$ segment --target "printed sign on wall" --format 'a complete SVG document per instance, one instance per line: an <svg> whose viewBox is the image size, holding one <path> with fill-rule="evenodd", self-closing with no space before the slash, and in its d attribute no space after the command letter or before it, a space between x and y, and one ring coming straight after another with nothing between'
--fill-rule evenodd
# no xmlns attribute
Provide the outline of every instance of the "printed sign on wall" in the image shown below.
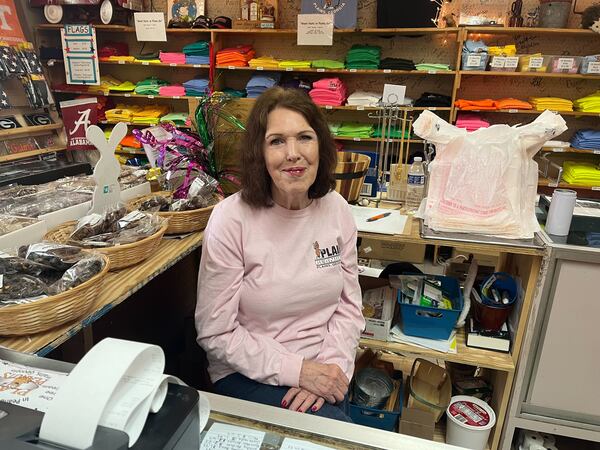
<svg viewBox="0 0 600 450"><path fill-rule="evenodd" d="M21 27L19 21L15 5L13 0L0 0L0 40L5 41L12 45L26 41Z"/></svg>
<svg viewBox="0 0 600 450"><path fill-rule="evenodd" d="M61 36L66 78L67 84L99 85L100 81L98 60L95 29L90 25L65 25L61 30Z"/></svg>

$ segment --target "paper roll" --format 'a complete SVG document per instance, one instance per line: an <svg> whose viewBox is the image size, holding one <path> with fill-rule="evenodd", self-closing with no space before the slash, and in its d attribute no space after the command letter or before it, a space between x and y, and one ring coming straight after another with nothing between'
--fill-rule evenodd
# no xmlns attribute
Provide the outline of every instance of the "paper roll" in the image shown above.
<svg viewBox="0 0 600 450"><path fill-rule="evenodd" d="M544 445L547 446L552 446L556 445L556 438L554 435L546 433L541 433L544 440Z"/></svg>
<svg viewBox="0 0 600 450"><path fill-rule="evenodd" d="M563 236L568 235L572 218L577 196L576 191L565 189L555 189L553 193L551 203L547 217L545 229L548 234Z"/></svg>
<svg viewBox="0 0 600 450"><path fill-rule="evenodd" d="M524 450L544 450L543 443L544 445L544 440L540 433L532 431L525 431L523 434L523 439L522 446ZM537 448L533 446L542 446Z"/></svg>

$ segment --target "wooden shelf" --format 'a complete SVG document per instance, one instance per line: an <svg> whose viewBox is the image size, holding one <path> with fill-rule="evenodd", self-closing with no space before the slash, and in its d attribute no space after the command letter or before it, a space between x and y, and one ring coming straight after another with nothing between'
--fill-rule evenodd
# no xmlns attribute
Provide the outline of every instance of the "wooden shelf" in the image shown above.
<svg viewBox="0 0 600 450"><path fill-rule="evenodd" d="M103 96L116 97L135 98L158 99L183 100L197 99L201 99L204 97L182 96L172 96L150 95L140 95L133 93L102 92L96 92L84 90L56 89L52 88L52 92L61 93L73 94L77 95L84 94L92 96Z"/></svg>
<svg viewBox="0 0 600 450"><path fill-rule="evenodd" d="M152 63L145 61L105 61L99 60L99 65L125 65L144 66L161 67L184 68L196 68L209 69L211 65L203 64L192 64L162 63Z"/></svg>
<svg viewBox="0 0 600 450"><path fill-rule="evenodd" d="M62 129L63 125L62 123L56 123L52 124L35 126L27 126L19 128L14 129L2 130L0 132L0 139L5 139L11 137L27 134L35 134Z"/></svg>
<svg viewBox="0 0 600 450"><path fill-rule="evenodd" d="M359 111L372 111L381 110L381 107L357 106L349 106L347 105L343 106L321 105L317 105L319 108L327 110ZM416 111L422 111L426 110L435 111L450 111L453 109L450 107L423 107L405 106L403 107L398 107L399 110ZM256 100L253 98L236 98L235 101L238 102L247 102L252 103Z"/></svg>
<svg viewBox="0 0 600 450"><path fill-rule="evenodd" d="M120 149L116 149L118 150L115 150L115 153L122 155L142 156L147 156L145 152L141 150L132 151Z"/></svg>
<svg viewBox="0 0 600 450"><path fill-rule="evenodd" d="M48 147L48 148L16 153L7 155L0 156L0 162L5 162L17 160L22 159L33 156L36 156L53 153L66 150L66 147L62 146L57 146L53 147Z"/></svg>
<svg viewBox="0 0 600 450"><path fill-rule="evenodd" d="M382 138L371 138L345 137L341 137L334 135L331 136L336 140L346 141L363 142L380 142ZM420 139L405 139L404 142L409 143L423 143L424 141ZM401 142L401 139L387 139L386 142Z"/></svg>
<svg viewBox="0 0 600 450"><path fill-rule="evenodd" d="M600 149L596 150L588 149L581 149L569 147L543 147L540 151L547 153L564 153L587 154L600 154Z"/></svg>
<svg viewBox="0 0 600 450"><path fill-rule="evenodd" d="M538 115L543 113L545 111L535 110L525 110L513 109L491 110L463 110L457 109L456 112L477 113L507 114L523 114ZM579 116L600 117L600 112L591 112L569 111L560 111L550 110L564 116Z"/></svg>
<svg viewBox="0 0 600 450"><path fill-rule="evenodd" d="M505 77L525 77L529 78L534 77L552 78L563 79L579 79L600 80L600 74L577 74L559 73L537 72L512 72L490 71L465 71L463 70L459 72L461 76L482 76Z"/></svg>
<svg viewBox="0 0 600 450"><path fill-rule="evenodd" d="M108 32L118 32L135 33L135 27L128 26L124 25L115 25L93 24L93 27L97 30ZM166 28L167 33L175 33L173 34L182 33L192 34L201 33L210 33L216 30L210 29L203 29L199 28L190 29L188 28L184 29ZM65 25L61 24L39 24L36 28L43 31L58 31Z"/></svg>
<svg viewBox="0 0 600 450"><path fill-rule="evenodd" d="M309 68L278 68L248 67L242 67L221 65L217 65L215 69L226 70L259 71L276 72L290 72L313 73L324 73L347 74L391 75L455 75L457 71L429 71L407 70L377 69L331 69Z"/></svg>
<svg viewBox="0 0 600 450"><path fill-rule="evenodd" d="M402 355L408 354L441 360L448 361L509 372L514 372L515 366L511 354L502 353L493 351L467 347L465 343L465 332L463 327L457 331L457 354L444 353L429 349L424 348L409 344L368 339L360 339L360 346L369 348L375 351L391 352L398 354L398 358L404 359ZM392 358L392 355L388 354L387 359Z"/></svg>
<svg viewBox="0 0 600 450"><path fill-rule="evenodd" d="M538 181L538 186L545 187L559 188L570 189L587 190L592 191L600 191L600 182L598 186L584 186L580 185L572 184L562 181L557 184L550 180L541 176Z"/></svg>
<svg viewBox="0 0 600 450"><path fill-rule="evenodd" d="M579 37L590 36L597 36L597 34L590 30L580 29L556 28L539 28L517 27L466 27L467 34L540 34L567 35L571 35Z"/></svg>
<svg viewBox="0 0 600 450"><path fill-rule="evenodd" d="M128 122L102 120L97 122L100 125L115 125L119 123L124 123L128 126L132 126L145 127L156 126L154 125L144 124ZM192 127L191 126L181 125L173 125L177 128L187 129L191 129ZM169 122L167 122L171 124L173 123Z"/></svg>

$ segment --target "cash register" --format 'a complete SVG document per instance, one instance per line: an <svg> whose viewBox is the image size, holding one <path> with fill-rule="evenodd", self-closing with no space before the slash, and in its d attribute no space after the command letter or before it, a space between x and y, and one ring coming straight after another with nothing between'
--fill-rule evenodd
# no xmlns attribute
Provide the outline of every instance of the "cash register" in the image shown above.
<svg viewBox="0 0 600 450"><path fill-rule="evenodd" d="M162 407L157 413L149 414L141 435L132 449L157 450L179 450L198 449L200 445L198 392L192 387L169 384L166 398ZM38 440L38 434L44 413L8 403L0 402L0 449L21 450L56 450L66 448ZM0 347L0 359L11 362L36 368L68 373L73 369L73 364L35 356L6 349ZM87 448L91 450L124 450L128 448L128 435L122 431L99 426L95 435L93 445ZM63 424L68 429L69 423Z"/></svg>

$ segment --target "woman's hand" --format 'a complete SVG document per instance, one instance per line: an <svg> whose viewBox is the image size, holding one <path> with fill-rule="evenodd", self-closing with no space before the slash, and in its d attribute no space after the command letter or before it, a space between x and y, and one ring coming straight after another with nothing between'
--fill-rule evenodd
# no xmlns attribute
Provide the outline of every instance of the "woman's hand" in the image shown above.
<svg viewBox="0 0 600 450"><path fill-rule="evenodd" d="M339 366L335 364L323 364L312 361L304 360L302 364L299 380L299 387L307 390L316 395L322 397L329 403L334 404L343 400L348 389L349 381Z"/></svg>
<svg viewBox="0 0 600 450"><path fill-rule="evenodd" d="M282 400L282 407L286 407L292 411L305 412L310 408L312 412L318 411L323 405L325 401L324 398L318 396L304 389L298 388L290 388Z"/></svg>

